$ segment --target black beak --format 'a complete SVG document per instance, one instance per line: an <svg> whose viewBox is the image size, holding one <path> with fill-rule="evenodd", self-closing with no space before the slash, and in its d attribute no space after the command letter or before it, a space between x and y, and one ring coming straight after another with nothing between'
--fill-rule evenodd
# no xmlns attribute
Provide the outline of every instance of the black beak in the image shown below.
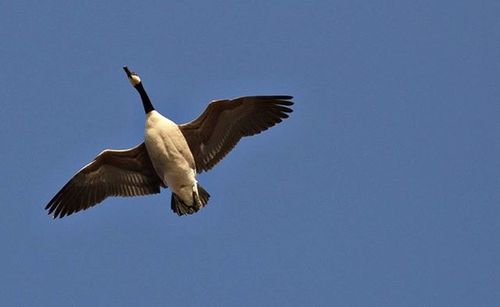
<svg viewBox="0 0 500 307"><path fill-rule="evenodd" d="M123 68L126 73L129 79L130 78L131 78L132 73L127 66L124 66Z"/></svg>

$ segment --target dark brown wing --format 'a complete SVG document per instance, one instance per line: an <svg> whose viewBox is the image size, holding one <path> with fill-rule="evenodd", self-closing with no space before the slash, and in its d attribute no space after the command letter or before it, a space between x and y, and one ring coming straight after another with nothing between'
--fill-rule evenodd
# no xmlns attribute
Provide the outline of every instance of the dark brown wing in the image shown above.
<svg viewBox="0 0 500 307"><path fill-rule="evenodd" d="M159 193L162 182L154 170L150 160L144 142L136 147L126 150L105 150L98 155L93 161L81 169L52 199L45 208L54 218L66 216L78 211L87 209L101 202L108 196L135 196Z"/></svg>
<svg viewBox="0 0 500 307"><path fill-rule="evenodd" d="M219 100L211 102L206 109L198 118L191 122L179 126L187 141L196 163L196 168L198 172L206 171L210 169L222 159L238 142L242 137L257 134L280 122L288 116L293 110L287 107L293 105L292 96L252 96L250 97L243 97L230 100Z"/></svg>

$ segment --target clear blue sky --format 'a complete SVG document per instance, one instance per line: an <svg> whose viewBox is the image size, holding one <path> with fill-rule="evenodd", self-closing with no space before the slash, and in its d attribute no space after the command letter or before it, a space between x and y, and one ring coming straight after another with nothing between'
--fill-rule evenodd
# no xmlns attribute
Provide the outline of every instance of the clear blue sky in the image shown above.
<svg viewBox="0 0 500 307"><path fill-rule="evenodd" d="M175 1L99 1L93 2L5 1L0 4L0 84L0 135L1 139L0 294L2 305L89 306L166 306L306 306L494 306L500 304L500 121L500 3L496 1ZM209 206L194 216L179 218L170 211L170 191L150 197L109 199L93 209L59 220L51 220L42 208L72 175L104 148L129 148L143 139L144 114L139 98L120 67L128 65L140 74L157 110L180 124L197 117L211 99L261 94L294 94L296 106L291 119L259 136L244 140L214 170L199 177L202 184L212 195Z"/></svg>

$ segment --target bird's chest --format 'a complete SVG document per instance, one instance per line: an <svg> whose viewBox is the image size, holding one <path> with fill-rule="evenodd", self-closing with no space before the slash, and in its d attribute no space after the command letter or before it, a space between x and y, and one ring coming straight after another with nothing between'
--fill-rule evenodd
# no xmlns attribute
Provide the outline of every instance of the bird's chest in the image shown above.
<svg viewBox="0 0 500 307"><path fill-rule="evenodd" d="M152 114L146 119L145 138L145 144L148 150L149 155L155 170L159 176L168 186L173 187L177 185L182 185L194 180L194 160L187 143L181 131L175 123L162 116L154 110L156 114Z"/></svg>

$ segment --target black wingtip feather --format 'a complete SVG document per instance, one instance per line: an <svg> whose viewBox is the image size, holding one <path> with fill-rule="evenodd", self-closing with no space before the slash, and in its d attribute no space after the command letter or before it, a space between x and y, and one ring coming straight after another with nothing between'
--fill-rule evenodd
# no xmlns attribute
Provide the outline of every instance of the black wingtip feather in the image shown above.
<svg viewBox="0 0 500 307"><path fill-rule="evenodd" d="M255 97L259 99L276 100L288 100L293 99L293 96L287 95L264 95L262 96L257 96Z"/></svg>

